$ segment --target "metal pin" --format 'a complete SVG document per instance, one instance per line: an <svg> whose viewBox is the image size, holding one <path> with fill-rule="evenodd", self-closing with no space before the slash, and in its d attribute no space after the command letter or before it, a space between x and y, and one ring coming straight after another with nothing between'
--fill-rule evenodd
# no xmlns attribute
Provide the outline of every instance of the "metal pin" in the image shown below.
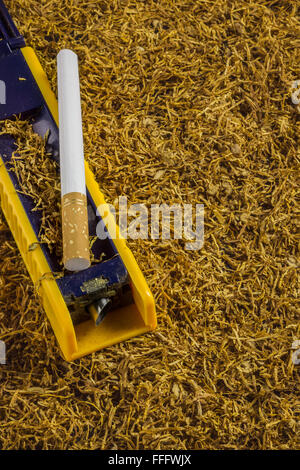
<svg viewBox="0 0 300 470"><path fill-rule="evenodd" d="M95 321L95 325L97 326L103 321L107 314L110 310L112 305L112 301L111 298L101 298L101 299L90 306L89 310L94 321Z"/></svg>

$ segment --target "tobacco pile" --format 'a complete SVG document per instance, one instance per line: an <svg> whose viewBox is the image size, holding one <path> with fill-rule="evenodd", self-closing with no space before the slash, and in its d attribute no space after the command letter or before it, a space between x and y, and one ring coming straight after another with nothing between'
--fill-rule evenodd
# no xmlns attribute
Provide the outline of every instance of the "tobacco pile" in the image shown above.
<svg viewBox="0 0 300 470"><path fill-rule="evenodd" d="M0 447L46 449L286 449L299 448L299 369L291 362L291 344L300 337L298 296L299 222L299 112L290 99L292 81L300 78L298 59L299 24L295 2L286 0L249 2L233 0L202 1L178 0L62 2L58 1L10 0L7 4L28 44L33 46L56 90L56 53L63 47L70 47L79 55L84 126L85 154L107 199L111 203L121 195L127 195L130 203L203 203L205 207L205 243L200 251L186 251L184 242L177 240L138 240L129 243L155 296L159 322L157 331L110 348L70 364L61 359L50 327L34 295L33 287L2 215L0 225L0 338L7 343L7 366L0 366Z"/></svg>
<svg viewBox="0 0 300 470"><path fill-rule="evenodd" d="M33 212L38 211L40 219L40 229L38 235L39 243L47 248L50 252L55 254L61 267L60 272L55 273L57 277L63 275L64 271L63 265L61 215L61 194L59 170L57 162L52 158L51 154L47 154L46 149L47 134L44 139L33 131L32 126L28 121L23 121L16 117L16 119L1 123L0 134L9 134L15 138L16 149L12 156L11 162L8 166L8 170L17 178L21 193L31 200L34 205ZM94 264L100 261L91 253L91 263ZM97 237L90 235L90 246L91 248Z"/></svg>
<svg viewBox="0 0 300 470"><path fill-rule="evenodd" d="M8 167L9 171L13 173L18 181L21 193L31 199L35 206L33 211L39 211L41 219L40 230L38 236L40 243L46 245L51 254L54 250L57 257L62 260L61 225L61 207L60 198L61 196L58 166L54 159L46 153L45 146L45 140L33 132L32 127L28 121L21 121L18 118L14 121L5 121L1 126L0 134L10 134L15 138L16 150L12 157L11 163Z"/></svg>

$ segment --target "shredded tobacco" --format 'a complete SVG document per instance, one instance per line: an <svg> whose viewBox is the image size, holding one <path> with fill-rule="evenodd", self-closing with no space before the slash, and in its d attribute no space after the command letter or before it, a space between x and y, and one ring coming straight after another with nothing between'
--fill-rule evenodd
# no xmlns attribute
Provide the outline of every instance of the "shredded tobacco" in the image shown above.
<svg viewBox="0 0 300 470"><path fill-rule="evenodd" d="M62 276L65 272L62 261L63 257L62 242L61 211L61 189L58 164L50 154L46 152L47 135L43 138L34 132L31 125L27 120L23 121L17 117L13 120L8 120L1 123L0 134L9 134L15 138L16 149L12 156L11 162L8 166L8 170L17 178L21 193L31 200L34 205L33 212L38 211L40 219L40 229L38 235L39 244L48 248L51 254L54 253L61 268L60 272L55 273L56 276ZM99 263L104 253L99 253L98 259L91 250L91 264ZM98 237L90 236L90 249ZM37 247L34 243L29 249L33 250Z"/></svg>
<svg viewBox="0 0 300 470"><path fill-rule="evenodd" d="M33 212L38 211L41 218L40 228L38 236L39 243L43 244L48 247L49 251L57 256L58 260L62 260L61 223L61 194L58 167L57 163L51 156L46 154L45 143L47 136L44 139L33 132L31 124L27 121L22 121L17 118L16 120L6 121L1 126L0 134L9 134L15 137L16 149L12 156L11 162L8 168L13 174L17 178L21 193L30 199L34 204Z"/></svg>
<svg viewBox="0 0 300 470"><path fill-rule="evenodd" d="M84 127L85 155L108 202L112 203L121 195L126 195L131 203L203 203L205 208L205 242L201 250L187 251L182 240L131 240L129 244L155 296L159 325L156 331L96 353L70 364L61 358L50 326L35 296L32 284L2 214L0 221L0 338L7 344L7 366L0 366L0 448L10 449L299 449L299 370L292 360L292 343L300 339L299 316L299 111L290 99L292 82L300 78L297 3L291 0L256 1L219 0L213 1L169 0L145 1L121 0L105 1L11 0L6 2L28 45L32 45L56 90L56 54L64 46L73 49L79 56ZM26 182L25 167L19 170L19 177ZM52 241L52 231L43 235ZM48 181L41 182L46 191Z"/></svg>

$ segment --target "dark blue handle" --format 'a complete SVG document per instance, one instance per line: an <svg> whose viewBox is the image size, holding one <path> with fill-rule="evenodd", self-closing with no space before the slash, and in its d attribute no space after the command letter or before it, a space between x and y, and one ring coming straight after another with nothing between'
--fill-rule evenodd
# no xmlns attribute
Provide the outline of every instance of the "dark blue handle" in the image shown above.
<svg viewBox="0 0 300 470"><path fill-rule="evenodd" d="M25 42L23 36L19 32L6 7L3 1L4 0L0 0L0 39L4 40L12 50L13 49L20 48L25 46Z"/></svg>

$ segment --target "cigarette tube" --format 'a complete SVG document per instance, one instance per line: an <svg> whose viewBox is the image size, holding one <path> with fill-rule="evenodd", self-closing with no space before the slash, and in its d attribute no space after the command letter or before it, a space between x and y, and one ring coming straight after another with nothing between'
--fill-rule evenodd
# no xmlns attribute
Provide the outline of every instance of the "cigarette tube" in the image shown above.
<svg viewBox="0 0 300 470"><path fill-rule="evenodd" d="M63 262L66 269L72 271L78 271L86 269L90 266L89 237L84 159L80 89L77 55L70 50L64 49L59 52L57 59L58 98L59 120L60 167L62 214L63 251Z"/></svg>

